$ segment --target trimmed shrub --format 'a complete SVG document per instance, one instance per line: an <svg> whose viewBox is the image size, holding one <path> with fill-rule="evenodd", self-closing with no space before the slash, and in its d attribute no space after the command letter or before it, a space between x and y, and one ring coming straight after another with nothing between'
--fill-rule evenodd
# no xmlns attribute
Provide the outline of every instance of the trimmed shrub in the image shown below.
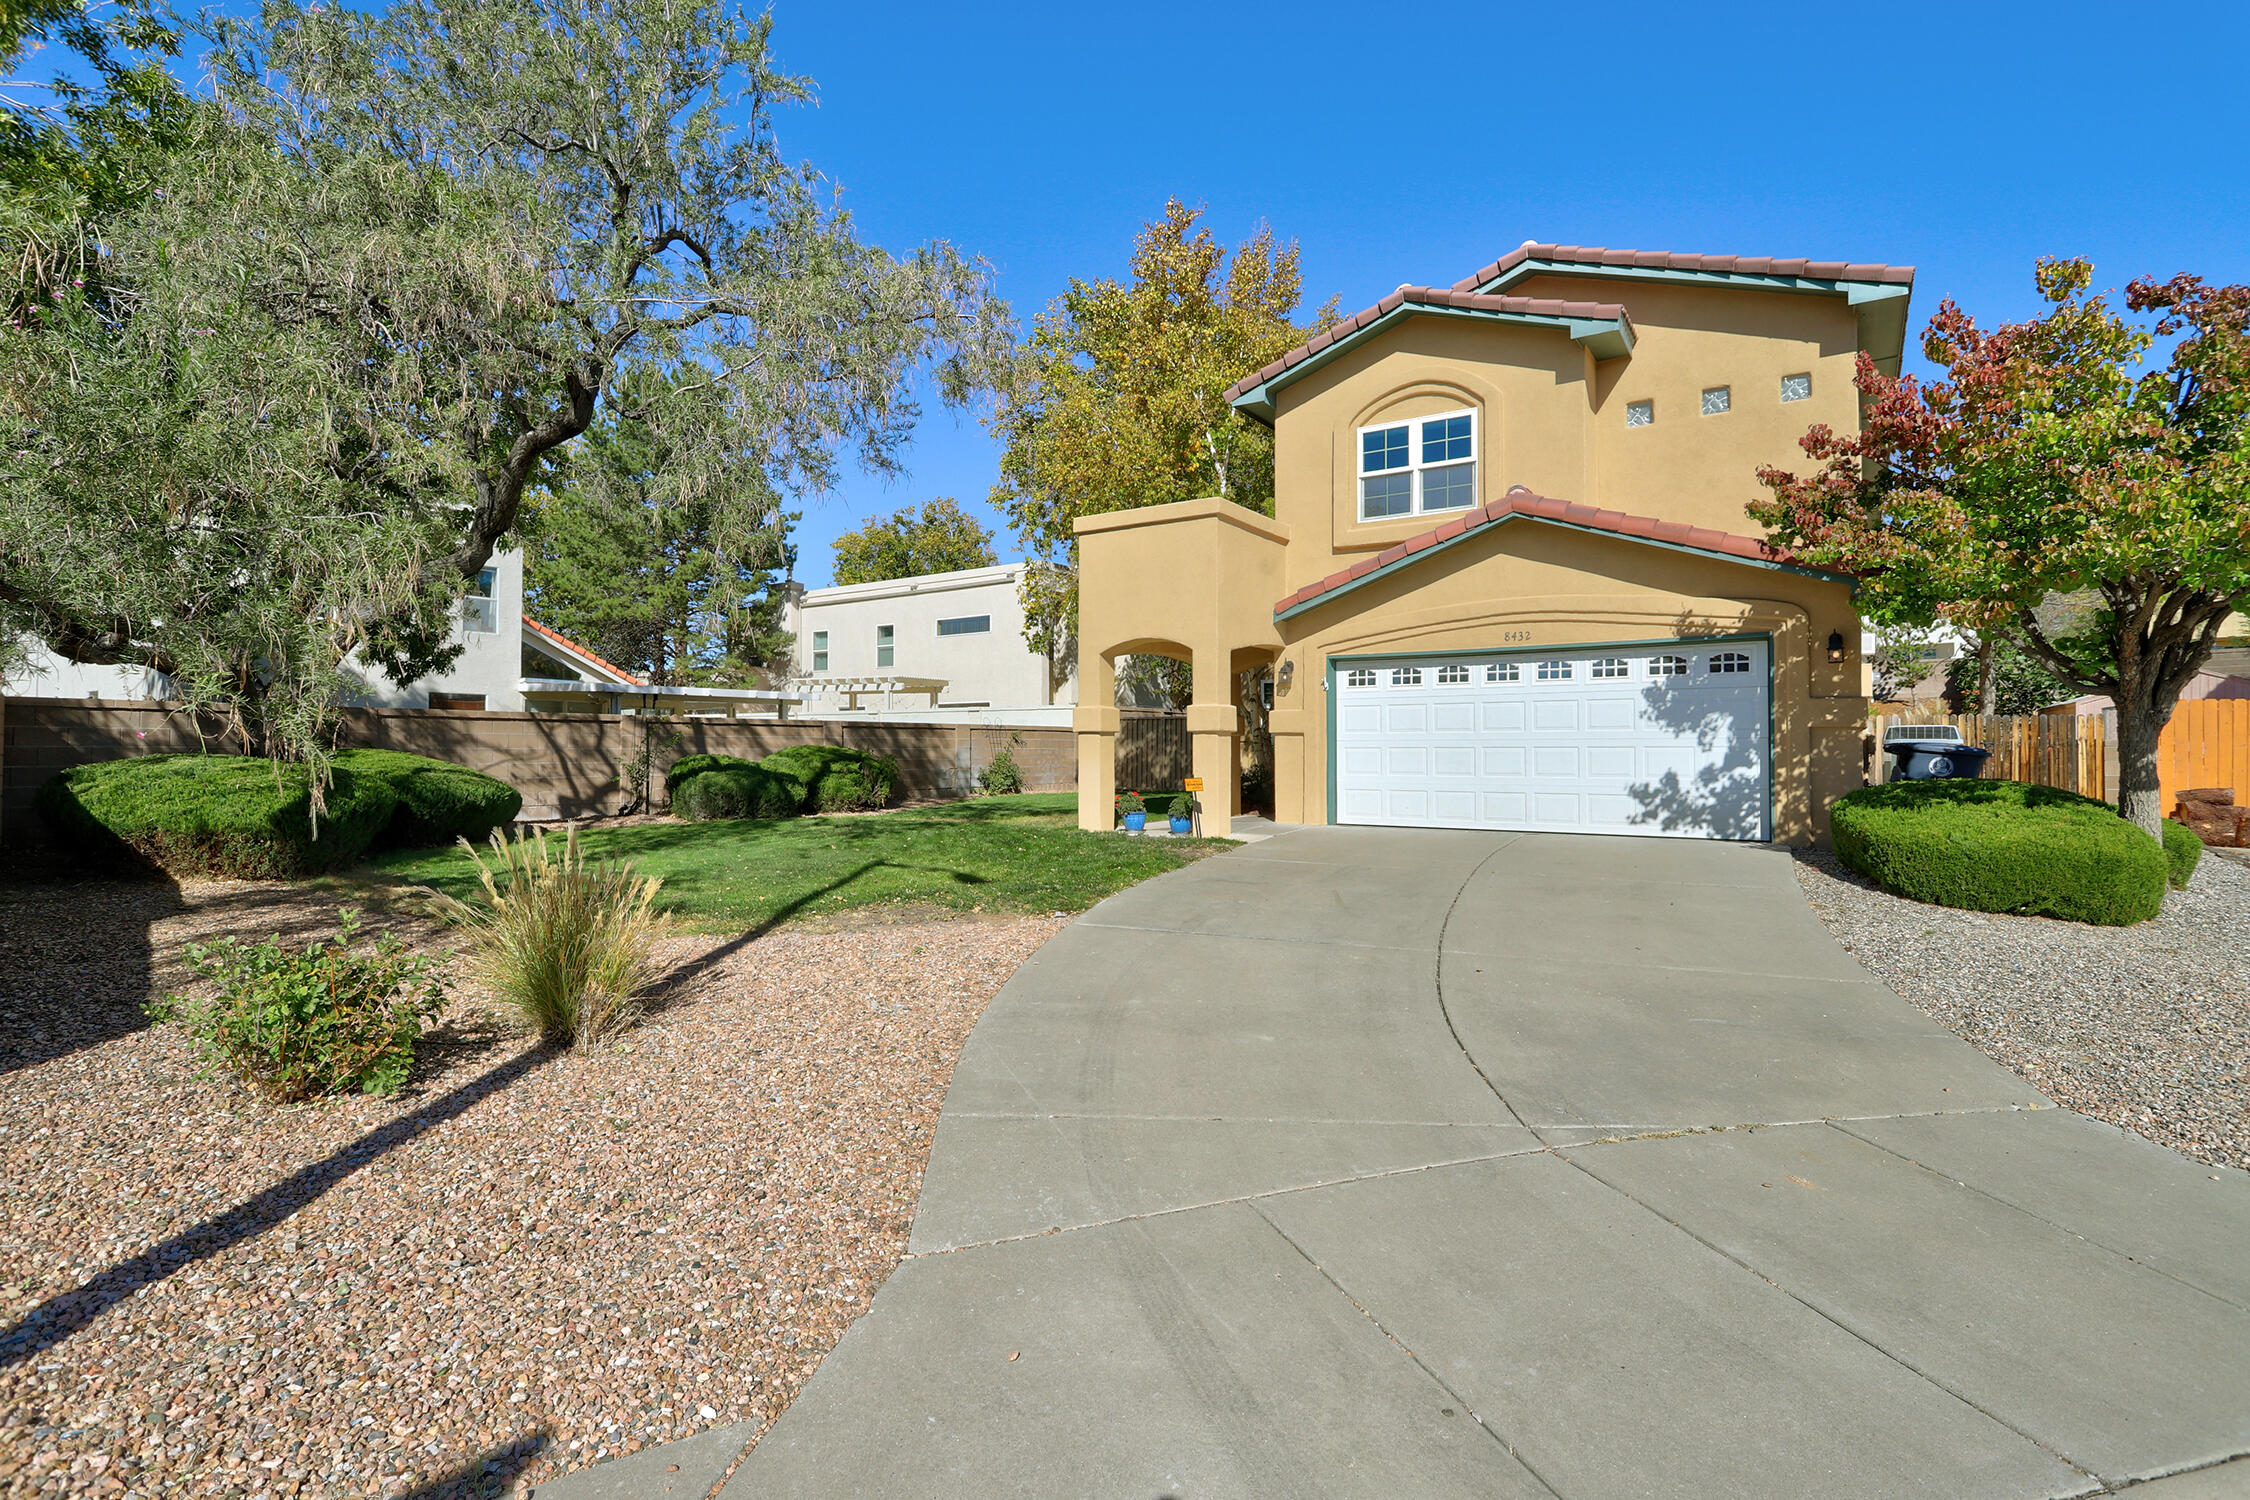
<svg viewBox="0 0 2250 1500"><path fill-rule="evenodd" d="M407 1080L423 1025L441 1014L447 999L425 956L410 951L394 932L356 950L358 910L345 907L335 939L317 939L294 953L282 947L277 937L249 945L230 937L185 948L191 970L214 987L208 998L169 995L146 1005L147 1014L156 1022L179 1020L190 1034L210 1076L226 1072L275 1102L289 1102L336 1092L395 1093Z"/></svg>
<svg viewBox="0 0 2250 1500"><path fill-rule="evenodd" d="M436 846L464 838L478 843L515 820L522 807L522 795L508 784L485 773L444 761L386 749L356 749L339 752L334 763L362 777L375 777L389 786L396 801L392 815L376 842L384 846Z"/></svg>
<svg viewBox="0 0 2250 1500"><path fill-rule="evenodd" d="M799 779L808 789L805 810L812 813L874 810L888 805L895 793L898 777L897 763L890 757L828 745L797 745L765 757L758 765Z"/></svg>
<svg viewBox="0 0 2250 1500"><path fill-rule="evenodd" d="M807 793L805 783L796 777L760 764L722 757L723 763L702 768L679 782L673 790L671 804L674 815L689 820L744 819L775 819L795 816L804 809Z"/></svg>
<svg viewBox="0 0 2250 1500"><path fill-rule="evenodd" d="M2129 925L2158 913L2169 874L2165 850L2107 804L2053 788L2006 781L1958 779L1894 782L1849 793L1832 810L1835 850L1843 862L1895 895L1963 909L2048 916L2102 925Z"/></svg>
<svg viewBox="0 0 2250 1500"><path fill-rule="evenodd" d="M710 753L700 753L683 757L672 764L665 773L665 785L668 796L675 793L680 783L702 772L726 765L748 765L754 763L736 757Z"/></svg>
<svg viewBox="0 0 2250 1500"><path fill-rule="evenodd" d="M1023 775L1009 748L1002 747L978 776L978 784L985 793L992 795L1014 795L1023 791Z"/></svg>
<svg viewBox="0 0 2250 1500"><path fill-rule="evenodd" d="M2203 855L2203 843L2194 831L2181 823L2167 821L2162 824L2163 848L2167 864L2169 883L2173 889L2185 889Z"/></svg>
<svg viewBox="0 0 2250 1500"><path fill-rule="evenodd" d="M249 757L184 753L131 758L72 767L49 779L37 793L37 804L63 848L96 860L155 867L169 874L249 879L288 878L344 866L356 860L391 820L396 798L387 781L340 767L333 771L316 833L311 813L310 778L306 766Z"/></svg>
<svg viewBox="0 0 2250 1500"><path fill-rule="evenodd" d="M462 840L475 862L486 900L477 906L431 891L438 912L471 933L470 970L547 1042L563 1046L595 1045L630 1025L664 968L653 946L668 924L652 905L661 881L636 875L631 865L584 861L575 827L568 830L558 858L541 830L533 838L492 836L492 864Z"/></svg>

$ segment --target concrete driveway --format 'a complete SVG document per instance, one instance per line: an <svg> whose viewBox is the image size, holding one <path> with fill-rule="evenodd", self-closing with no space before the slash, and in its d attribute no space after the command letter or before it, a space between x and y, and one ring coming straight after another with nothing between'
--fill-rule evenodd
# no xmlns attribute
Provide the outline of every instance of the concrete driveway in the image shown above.
<svg viewBox="0 0 2250 1500"><path fill-rule="evenodd" d="M1050 942L999 995L971 1038L949 1093L906 1260L723 1496L1122 1497L1315 1496L2050 1497L2128 1488L2153 1500L2249 1495L2250 1397L2250 1184L2062 1110L1875 983L1809 915L1786 854L1741 844L1310 828L1200 863L1107 900ZM615 1467L653 1480L682 1443Z"/></svg>

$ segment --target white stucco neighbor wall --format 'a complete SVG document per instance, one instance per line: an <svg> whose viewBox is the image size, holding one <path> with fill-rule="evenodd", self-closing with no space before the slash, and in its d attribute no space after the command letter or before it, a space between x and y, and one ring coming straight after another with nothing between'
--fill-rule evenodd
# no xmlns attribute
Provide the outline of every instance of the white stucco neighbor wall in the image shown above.
<svg viewBox="0 0 2250 1500"><path fill-rule="evenodd" d="M431 691L484 695L487 710L520 712L524 705L517 685L521 678L523 561L520 551L495 552L490 565L495 575L491 608L465 609L453 632L465 649L451 667L403 686L349 658L345 668L362 684L353 701L365 706L427 708ZM27 666L7 676L5 691L14 696L76 698L97 697L106 700L162 700L172 693L166 676L140 667L95 667L68 662L42 647L33 646ZM475 623L494 625L491 631L467 628L470 613L484 616Z"/></svg>
<svg viewBox="0 0 2250 1500"><path fill-rule="evenodd" d="M945 680L938 707L979 706L996 711L1076 704L1075 662L1063 663L1063 681L1051 685L1046 659L1026 646L1017 587L1023 566L1009 565L806 591L796 598L785 618L795 637L795 689L816 700L806 711L819 712L842 707L818 692L821 678L913 677ZM989 622L983 631L940 635L939 621L981 619ZM878 631L885 625L892 629L892 661L878 664ZM815 665L816 633L827 632L827 664Z"/></svg>

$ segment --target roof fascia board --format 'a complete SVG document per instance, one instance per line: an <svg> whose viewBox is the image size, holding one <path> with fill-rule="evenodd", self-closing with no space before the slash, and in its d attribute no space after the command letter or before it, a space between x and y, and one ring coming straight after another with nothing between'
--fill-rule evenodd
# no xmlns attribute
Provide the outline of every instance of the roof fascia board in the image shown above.
<svg viewBox="0 0 2250 1500"><path fill-rule="evenodd" d="M1276 624L1331 603L1361 587L1515 521L1529 521L1626 543L1657 547L1700 558L1833 581L1847 580L1849 576L1792 563L1752 558L1652 538L1636 536L1542 516L1514 512L1397 559L1314 598L1303 601L1275 615Z"/></svg>
<svg viewBox="0 0 2250 1500"><path fill-rule="evenodd" d="M1306 376L1393 325L1416 316L1449 317L1559 328L1574 340L1589 346L1600 360L1630 354L1633 341L1629 326L1619 320L1572 318L1556 315L1463 308L1408 302L1345 337L1332 342L1327 348L1244 392L1230 403L1236 410L1271 425L1275 412L1273 396L1281 389Z"/></svg>

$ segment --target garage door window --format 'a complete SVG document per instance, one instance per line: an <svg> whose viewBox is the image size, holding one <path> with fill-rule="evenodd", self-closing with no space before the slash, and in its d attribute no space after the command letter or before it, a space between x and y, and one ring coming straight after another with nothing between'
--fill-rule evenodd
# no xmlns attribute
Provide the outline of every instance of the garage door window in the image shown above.
<svg viewBox="0 0 2250 1500"><path fill-rule="evenodd" d="M1751 670L1751 658L1742 652L1716 652L1711 659L1711 671L1720 674L1746 673Z"/></svg>
<svg viewBox="0 0 2250 1500"><path fill-rule="evenodd" d="M1546 660L1537 664L1536 678L1541 681L1568 680L1572 678L1572 663L1562 660Z"/></svg>
<svg viewBox="0 0 2250 1500"><path fill-rule="evenodd" d="M1519 664L1514 662L1488 664L1486 671L1486 680L1493 683L1521 681L1521 673Z"/></svg>
<svg viewBox="0 0 2250 1500"><path fill-rule="evenodd" d="M1422 682L1422 672L1420 668L1396 668L1392 673L1392 687L1419 687Z"/></svg>
<svg viewBox="0 0 2250 1500"><path fill-rule="evenodd" d="M1595 659L1592 664L1591 676L1596 679L1621 679L1629 676L1628 662L1624 658L1606 657Z"/></svg>
<svg viewBox="0 0 2250 1500"><path fill-rule="evenodd" d="M1406 422L1360 429L1360 519L1380 520L1467 508L1476 502L1476 414L1464 410Z"/></svg>
<svg viewBox="0 0 2250 1500"><path fill-rule="evenodd" d="M1675 655L1660 655L1651 659L1649 665L1650 675L1654 677L1685 675L1689 670L1686 658Z"/></svg>
<svg viewBox="0 0 2250 1500"><path fill-rule="evenodd" d="M1373 688L1376 684L1376 672L1371 669L1353 669L1347 673L1347 686L1355 688Z"/></svg>
<svg viewBox="0 0 2250 1500"><path fill-rule="evenodd" d="M1471 679L1467 665L1446 665L1438 669L1437 679L1440 684L1465 684Z"/></svg>

